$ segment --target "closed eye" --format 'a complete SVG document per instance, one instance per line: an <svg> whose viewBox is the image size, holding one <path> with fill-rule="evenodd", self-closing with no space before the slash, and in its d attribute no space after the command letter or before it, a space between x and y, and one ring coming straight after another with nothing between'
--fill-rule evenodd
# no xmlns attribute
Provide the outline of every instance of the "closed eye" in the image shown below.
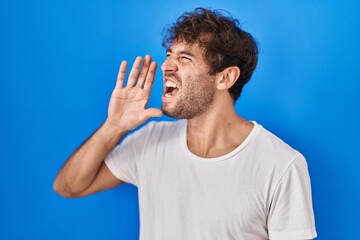
<svg viewBox="0 0 360 240"><path fill-rule="evenodd" d="M189 60L193 60L190 58L185 56L181 56L181 59Z"/></svg>
<svg viewBox="0 0 360 240"><path fill-rule="evenodd" d="M189 63L193 61L194 60L190 57L186 55L180 55L179 58L180 62L185 63Z"/></svg>

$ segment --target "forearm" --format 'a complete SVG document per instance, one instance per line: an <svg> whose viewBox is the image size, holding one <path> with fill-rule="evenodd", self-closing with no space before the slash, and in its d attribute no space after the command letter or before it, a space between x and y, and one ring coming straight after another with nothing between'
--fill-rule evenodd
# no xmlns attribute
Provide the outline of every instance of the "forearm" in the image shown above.
<svg viewBox="0 0 360 240"><path fill-rule="evenodd" d="M116 84L109 103L107 120L92 136L71 155L60 171L54 182L54 190L61 195L68 197L81 196L101 190L107 189L120 183L120 180L114 177L109 170L103 163L104 159L128 131L134 129L147 120L152 117L160 117L163 112L159 109L153 108L147 109L145 108L149 98L155 75L157 64L151 60L151 56L146 55L144 59L137 57L130 72L128 81L126 86L124 86L124 79L126 74L127 62L123 61L120 66Z"/></svg>
<svg viewBox="0 0 360 240"><path fill-rule="evenodd" d="M55 180L54 185L55 191L62 195L69 196L75 195L84 191L89 187L94 180L102 163L106 157L126 133L126 131L121 131L117 130L105 122L94 134L71 155L58 174Z"/></svg>

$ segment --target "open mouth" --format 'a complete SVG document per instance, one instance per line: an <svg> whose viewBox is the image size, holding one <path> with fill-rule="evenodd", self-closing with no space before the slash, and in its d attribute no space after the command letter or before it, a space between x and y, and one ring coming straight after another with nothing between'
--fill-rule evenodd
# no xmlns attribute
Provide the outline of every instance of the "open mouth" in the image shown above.
<svg viewBox="0 0 360 240"><path fill-rule="evenodd" d="M164 97L169 98L173 97L174 96L175 96L179 89L177 86L177 84L171 81L167 80L165 83Z"/></svg>

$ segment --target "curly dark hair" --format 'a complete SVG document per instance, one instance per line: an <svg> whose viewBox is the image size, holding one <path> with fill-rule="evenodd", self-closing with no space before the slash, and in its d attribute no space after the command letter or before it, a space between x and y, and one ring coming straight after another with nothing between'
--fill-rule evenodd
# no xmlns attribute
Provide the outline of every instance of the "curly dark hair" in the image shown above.
<svg viewBox="0 0 360 240"><path fill-rule="evenodd" d="M172 43L179 40L184 41L189 44L199 43L199 45L205 49L204 53L210 67L210 75L220 72L226 68L232 66L238 66L240 69L240 75L236 82L229 90L229 92L235 102L239 97L245 84L249 81L256 67L258 59L258 47L256 41L251 35L240 28L238 20L233 18L229 13L223 10L211 10L204 8L197 8L191 12L186 12L178 18L176 22L163 32L164 38L162 44L165 48L169 48ZM223 15L225 12L228 16Z"/></svg>

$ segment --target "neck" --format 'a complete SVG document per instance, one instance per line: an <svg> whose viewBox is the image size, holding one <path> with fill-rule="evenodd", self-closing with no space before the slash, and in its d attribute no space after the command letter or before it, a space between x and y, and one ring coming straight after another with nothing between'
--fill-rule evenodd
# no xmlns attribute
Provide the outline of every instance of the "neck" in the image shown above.
<svg viewBox="0 0 360 240"><path fill-rule="evenodd" d="M236 114L233 104L222 105L218 107L213 107L203 114L194 118L188 120L187 131L187 143L191 152L201 157L210 158L222 156L232 151L244 141L251 131L253 127L253 124ZM223 107L225 106L231 106L229 107Z"/></svg>

